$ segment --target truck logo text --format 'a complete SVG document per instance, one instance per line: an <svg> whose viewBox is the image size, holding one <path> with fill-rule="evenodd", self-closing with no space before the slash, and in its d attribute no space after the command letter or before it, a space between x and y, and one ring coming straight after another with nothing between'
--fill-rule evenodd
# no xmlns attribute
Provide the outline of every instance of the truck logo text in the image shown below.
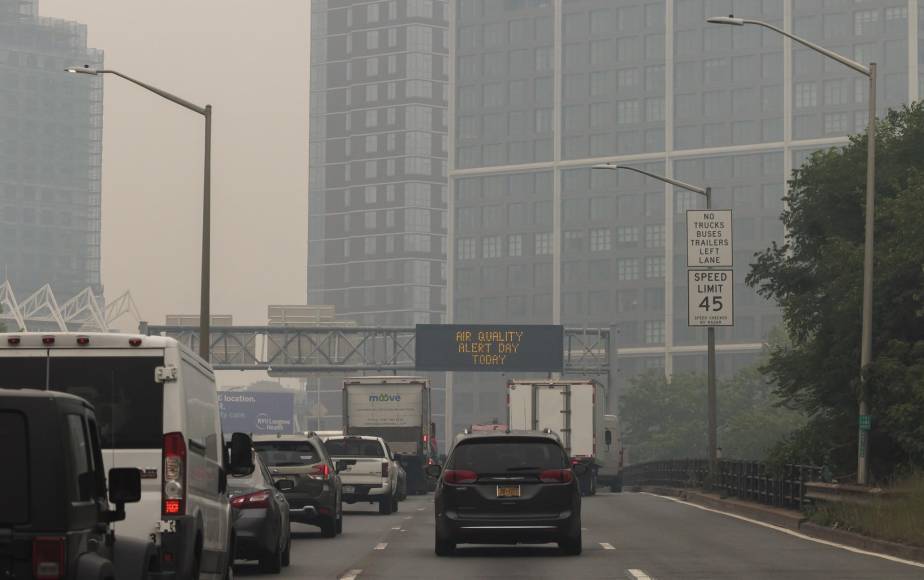
<svg viewBox="0 0 924 580"><path fill-rule="evenodd" d="M401 398L400 394L389 394L382 392L384 393L369 395L369 403L380 402L399 402Z"/></svg>

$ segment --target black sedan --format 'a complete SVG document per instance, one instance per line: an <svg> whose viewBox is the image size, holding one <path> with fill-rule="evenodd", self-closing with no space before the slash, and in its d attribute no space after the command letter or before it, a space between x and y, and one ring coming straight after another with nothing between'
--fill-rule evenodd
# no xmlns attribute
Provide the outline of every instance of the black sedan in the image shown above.
<svg viewBox="0 0 924 580"><path fill-rule="evenodd" d="M236 537L235 550L235 559L248 560L258 560L261 571L271 573L280 573L282 566L289 566L290 554L290 534L289 505L281 490L292 483L283 481L274 485L274 481L258 454L254 453L254 469L249 475L229 477L228 482L229 495L234 517L234 528Z"/></svg>

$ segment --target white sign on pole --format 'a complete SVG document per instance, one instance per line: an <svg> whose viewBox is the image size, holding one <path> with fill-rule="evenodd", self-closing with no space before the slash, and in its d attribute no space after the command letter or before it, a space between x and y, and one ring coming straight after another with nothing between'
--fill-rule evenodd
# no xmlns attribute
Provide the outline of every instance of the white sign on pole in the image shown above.
<svg viewBox="0 0 924 580"><path fill-rule="evenodd" d="M733 289L733 269L714 269L712 270L688 270L688 326L734 326Z"/></svg>
<svg viewBox="0 0 924 580"><path fill-rule="evenodd" d="M688 267L731 267L733 254L732 249L732 210L687 210L687 253Z"/></svg>

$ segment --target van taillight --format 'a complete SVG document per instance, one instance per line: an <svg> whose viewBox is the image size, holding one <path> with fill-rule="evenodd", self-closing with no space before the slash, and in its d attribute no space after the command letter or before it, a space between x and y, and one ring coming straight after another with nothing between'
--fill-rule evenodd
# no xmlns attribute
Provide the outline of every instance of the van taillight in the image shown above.
<svg viewBox="0 0 924 580"><path fill-rule="evenodd" d="M81 336L82 337L77 337L76 341L78 345L85 346L89 344L91 340L87 337Z"/></svg>
<svg viewBox="0 0 924 580"><path fill-rule="evenodd" d="M389 465L387 461L383 463L382 462L381 475L383 477L388 477L389 475Z"/></svg>
<svg viewBox="0 0 924 580"><path fill-rule="evenodd" d="M12 346L16 346L20 344L21 340L20 337L9 337L8 340L8 344Z"/></svg>
<svg viewBox="0 0 924 580"><path fill-rule="evenodd" d="M447 470L443 472L443 479L444 483L457 484L473 483L477 480L478 476L476 472L469 470Z"/></svg>
<svg viewBox="0 0 924 580"><path fill-rule="evenodd" d="M66 537L37 537L33 540L32 549L33 576L37 579L60 579L65 577L66 571Z"/></svg>
<svg viewBox="0 0 924 580"><path fill-rule="evenodd" d="M163 435L162 458L163 462L162 495L162 515L185 515L186 461L186 446L182 433L172 432Z"/></svg>
<svg viewBox="0 0 924 580"><path fill-rule="evenodd" d="M137 347L141 345L142 343L142 339L138 338L132 338L128 340L129 344L129 345L133 347Z"/></svg>
<svg viewBox="0 0 924 580"><path fill-rule="evenodd" d="M53 336L44 336L43 338L42 336L42 341L43 345L50 346L55 344L55 337Z"/></svg>
<svg viewBox="0 0 924 580"><path fill-rule="evenodd" d="M548 483L566 483L571 482L573 478L573 472L569 469L553 469L542 471L539 476L540 481Z"/></svg>

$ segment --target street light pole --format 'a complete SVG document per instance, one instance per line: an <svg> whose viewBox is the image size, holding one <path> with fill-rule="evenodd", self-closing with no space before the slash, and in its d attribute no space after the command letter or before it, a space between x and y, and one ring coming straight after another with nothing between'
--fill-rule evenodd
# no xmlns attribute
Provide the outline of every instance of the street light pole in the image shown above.
<svg viewBox="0 0 924 580"><path fill-rule="evenodd" d="M718 455L717 450L717 407L716 374L715 332L714 326L708 326L707 331L707 411L708 449L710 468L710 481L714 481L717 470ZM599 164L592 167L594 169L626 170L635 172L705 197L706 209L711 209L712 203L712 194L711 187L702 188L671 178L653 173L634 167L615 164Z"/></svg>
<svg viewBox="0 0 924 580"><path fill-rule="evenodd" d="M731 16L725 17L711 17L706 20L710 23L742 26L746 24L760 26L774 31L804 46L838 62L869 78L868 109L866 195L864 248L860 381L858 435L857 484L865 485L868 481L869 448L868 433L869 424L864 424L864 420L869 421L867 416L869 411L868 401L869 395L866 374L872 359L872 323L874 258L875 174L876 127L876 100L877 84L876 63L871 63L867 66L839 54L763 21Z"/></svg>
<svg viewBox="0 0 924 580"><path fill-rule="evenodd" d="M204 167L202 248L200 314L199 355L208 362L210 355L210 222L211 154L211 138L212 108L210 104L202 107L156 87L114 70L106 69L93 69L85 65L84 67L72 67L65 70L70 73L94 75L112 74L141 87L163 98L204 116L205 122Z"/></svg>

